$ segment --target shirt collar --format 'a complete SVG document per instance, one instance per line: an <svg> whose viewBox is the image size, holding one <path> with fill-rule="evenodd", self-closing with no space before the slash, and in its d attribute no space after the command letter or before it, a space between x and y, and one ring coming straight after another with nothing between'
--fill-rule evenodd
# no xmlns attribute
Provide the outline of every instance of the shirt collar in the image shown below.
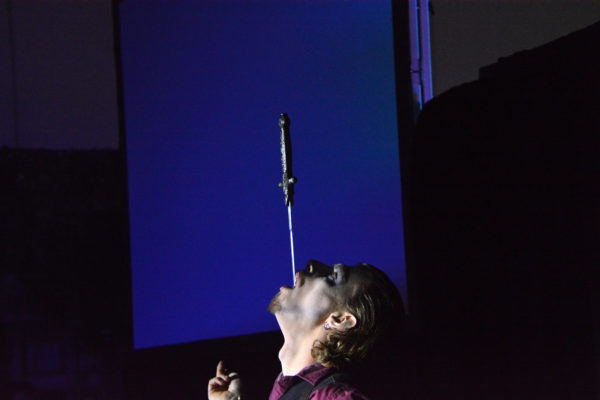
<svg viewBox="0 0 600 400"><path fill-rule="evenodd" d="M308 382L314 386L325 377L330 375L334 372L334 368L326 367L319 363L314 363L302 369L296 376Z"/></svg>
<svg viewBox="0 0 600 400"><path fill-rule="evenodd" d="M278 399L301 379L309 383L314 387L320 380L333 373L333 368L327 368L319 363L315 363L303 368L297 375L287 376L282 373L279 374L275 382L268 400L274 400Z"/></svg>

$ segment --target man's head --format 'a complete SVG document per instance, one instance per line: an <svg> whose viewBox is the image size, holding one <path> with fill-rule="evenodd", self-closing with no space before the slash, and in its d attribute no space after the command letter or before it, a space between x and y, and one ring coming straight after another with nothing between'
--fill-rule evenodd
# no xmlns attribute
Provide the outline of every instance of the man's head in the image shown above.
<svg viewBox="0 0 600 400"><path fill-rule="evenodd" d="M291 323L293 332L299 334L324 330L322 339L315 341L312 350L313 358L326 366L340 367L346 363L363 358L382 334L402 322L404 313L400 296L395 286L383 272L376 268L367 264L350 267L338 264L331 267L315 261L309 261L305 270L298 273L295 288L282 287L280 293L274 298L268 310L276 315L282 329Z"/></svg>

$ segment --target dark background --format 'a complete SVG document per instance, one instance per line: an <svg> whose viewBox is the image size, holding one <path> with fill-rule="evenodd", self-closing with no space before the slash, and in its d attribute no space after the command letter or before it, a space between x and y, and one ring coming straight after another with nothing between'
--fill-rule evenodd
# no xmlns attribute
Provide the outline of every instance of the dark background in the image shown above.
<svg viewBox="0 0 600 400"><path fill-rule="evenodd" d="M509 57L481 70L479 80L443 93L426 105L412 135L399 138L404 178L404 210L411 317L403 337L367 365L362 374L366 393L387 398L599 398L598 245L599 194L598 137L599 128L598 25L535 49ZM124 124L118 101L103 101L103 97L117 99L118 69L111 69L118 40L112 41L114 10L107 2L62 3L49 14L36 3L4 2L2 12L8 22L2 46L5 73L3 143L9 145L0 152L1 174L2 356L1 391L3 398L47 399L202 398L216 361L223 358L247 377L248 398L264 398L279 367L275 356L281 340L278 333L257 335L132 352L132 346L126 182L124 148L114 130L96 122ZM402 57L396 54L398 119L409 108L409 87L403 85ZM395 46L401 56L404 45L401 7L397 9Z"/></svg>

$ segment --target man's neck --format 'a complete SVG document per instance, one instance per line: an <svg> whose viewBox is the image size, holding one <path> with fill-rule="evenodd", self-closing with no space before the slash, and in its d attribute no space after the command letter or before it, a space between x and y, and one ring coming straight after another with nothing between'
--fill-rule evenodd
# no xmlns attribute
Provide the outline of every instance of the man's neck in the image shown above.
<svg viewBox="0 0 600 400"><path fill-rule="evenodd" d="M280 325L284 338L284 343L279 353L279 357L281 364L283 374L288 376L295 375L304 368L316 362L312 355L312 348L315 340L324 340L323 333L316 329L305 334L299 334L297 329L290 333Z"/></svg>
<svg viewBox="0 0 600 400"><path fill-rule="evenodd" d="M311 354L312 344L313 340L309 343L298 343L285 340L283 345L279 352L279 357L284 375L295 375L306 367L316 362Z"/></svg>

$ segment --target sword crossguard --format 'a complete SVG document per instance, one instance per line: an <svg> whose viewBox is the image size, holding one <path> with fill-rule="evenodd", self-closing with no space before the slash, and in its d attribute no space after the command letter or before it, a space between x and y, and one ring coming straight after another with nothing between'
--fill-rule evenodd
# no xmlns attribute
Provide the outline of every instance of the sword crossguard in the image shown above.
<svg viewBox="0 0 600 400"><path fill-rule="evenodd" d="M297 183L297 178L293 177L288 179L288 185L294 184ZM283 188L285 185L281 182L277 185L281 188Z"/></svg>

